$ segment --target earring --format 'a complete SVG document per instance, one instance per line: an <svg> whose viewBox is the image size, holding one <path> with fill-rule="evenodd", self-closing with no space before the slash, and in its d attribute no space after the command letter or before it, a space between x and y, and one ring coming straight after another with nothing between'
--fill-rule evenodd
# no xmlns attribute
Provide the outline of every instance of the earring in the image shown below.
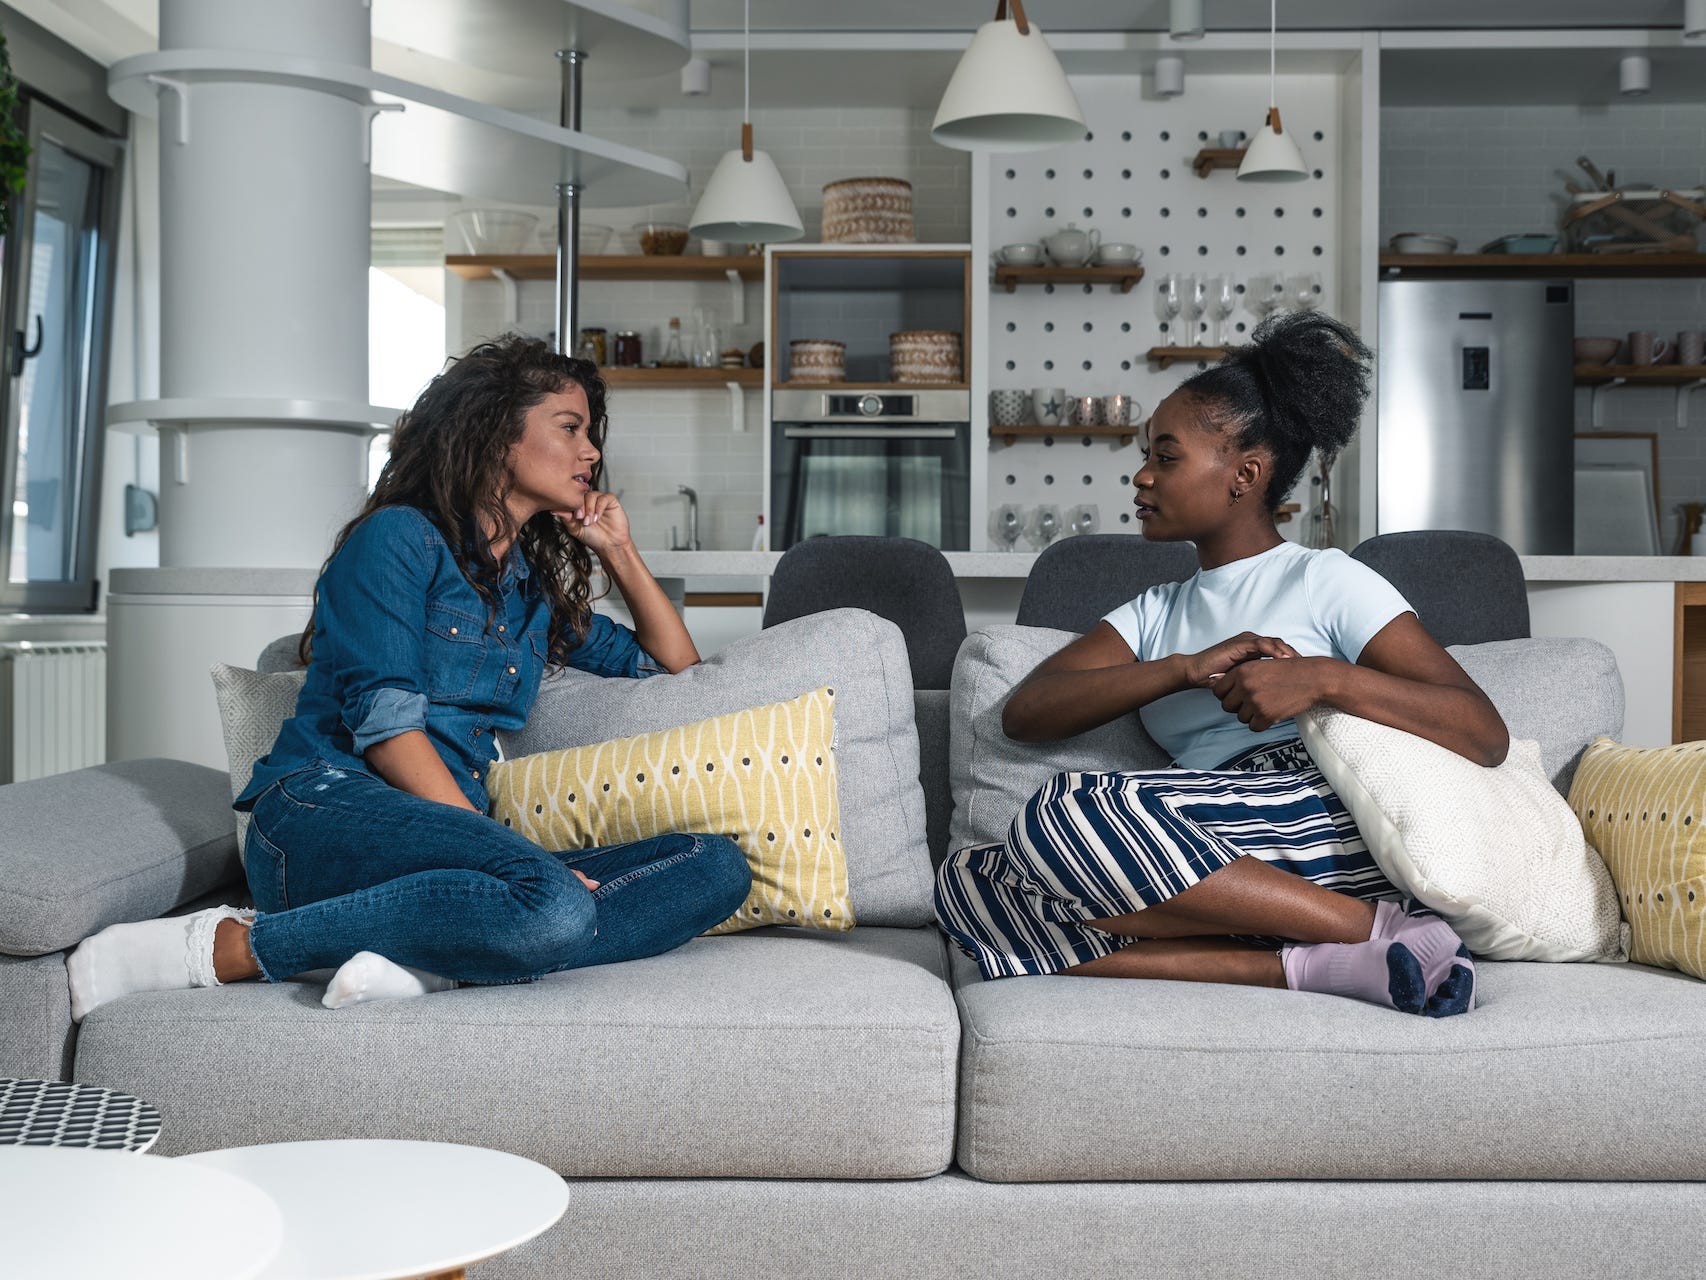
<svg viewBox="0 0 1706 1280"><path fill-rule="evenodd" d="M1231 501L1234 505L1240 500L1243 495L1241 491L1232 491L1231 496Z"/></svg>

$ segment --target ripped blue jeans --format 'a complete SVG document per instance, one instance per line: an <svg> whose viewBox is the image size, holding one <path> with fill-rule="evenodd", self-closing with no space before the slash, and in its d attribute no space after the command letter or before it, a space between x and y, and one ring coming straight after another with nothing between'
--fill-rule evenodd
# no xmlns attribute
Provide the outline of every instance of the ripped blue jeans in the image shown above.
<svg viewBox="0 0 1706 1280"><path fill-rule="evenodd" d="M486 815L413 796L370 774L316 761L275 781L256 799L245 845L246 874L258 911L249 939L265 979L275 982L307 970L337 967L363 949L448 978L486 985L530 981L555 971L622 961L666 952L734 914L750 889L750 869L739 847L721 835L669 834L629 844L549 853ZM590 892L573 869L600 883Z"/></svg>

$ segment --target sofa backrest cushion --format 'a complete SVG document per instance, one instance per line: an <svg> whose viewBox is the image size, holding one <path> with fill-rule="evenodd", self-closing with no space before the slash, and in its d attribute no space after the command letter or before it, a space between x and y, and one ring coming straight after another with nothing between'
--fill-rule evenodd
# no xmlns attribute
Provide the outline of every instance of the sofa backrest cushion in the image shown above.
<svg viewBox="0 0 1706 1280"><path fill-rule="evenodd" d="M1566 796L1583 751L1599 734L1617 738L1622 732L1625 708L1623 685L1614 652L1599 641L1583 638L1525 638L1448 647L1448 651L1487 694L1501 714L1513 739L1534 739L1540 746L1542 767L1558 793Z"/></svg>
<svg viewBox="0 0 1706 1280"><path fill-rule="evenodd" d="M920 779L924 795L928 846L933 865L939 866L948 849L948 839L953 800L949 776L950 690L914 690L914 707L920 754Z"/></svg>
<svg viewBox="0 0 1706 1280"><path fill-rule="evenodd" d="M837 609L797 618L734 642L704 662L678 674L638 680L600 677L571 670L547 674L526 727L498 737L507 758L629 737L794 697L823 685L835 689L837 762L842 831L853 911L858 924L916 927L933 921L932 885L910 663L900 628L862 609Z"/></svg>
<svg viewBox="0 0 1706 1280"><path fill-rule="evenodd" d="M304 668L271 672L250 670L216 662L211 669L227 755L232 801L247 788L258 760L270 753L285 721L292 717L307 676ZM235 812L238 856L243 857L250 814Z"/></svg>
<svg viewBox="0 0 1706 1280"><path fill-rule="evenodd" d="M110 924L152 919L197 896L241 879L226 773L200 765L168 759L141 759L113 763L0 787L0 952L24 957L67 949Z"/></svg>
<svg viewBox="0 0 1706 1280"><path fill-rule="evenodd" d="M987 627L972 634L959 652L950 699L950 776L954 806L948 849L1003 840L1022 803L1055 773L1074 770L1142 770L1168 767L1169 757L1147 734L1135 714L1056 744L1009 741L1001 730L1001 712L1010 691L1042 661L1079 636L1076 632L1009 625ZM1619 735L1623 720L1623 687L1612 650L1594 640L1570 638L1531 638L1452 647L1448 650L1487 693L1504 718L1512 737L1537 740L1543 768L1559 794L1566 794L1582 751L1597 734Z"/></svg>

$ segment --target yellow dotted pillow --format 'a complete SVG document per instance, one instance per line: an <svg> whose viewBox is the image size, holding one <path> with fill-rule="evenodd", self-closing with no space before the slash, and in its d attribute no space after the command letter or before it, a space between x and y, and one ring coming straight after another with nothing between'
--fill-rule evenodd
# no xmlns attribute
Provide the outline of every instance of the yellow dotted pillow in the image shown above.
<svg viewBox="0 0 1706 1280"><path fill-rule="evenodd" d="M671 832L701 832L728 836L744 850L754 875L751 893L739 912L708 932L714 935L778 923L838 931L854 927L840 833L834 742L833 690L825 686L792 700L752 708L666 730L577 748L534 754L494 764L487 779L495 817L547 850L559 851L620 844Z"/></svg>
<svg viewBox="0 0 1706 1280"><path fill-rule="evenodd" d="M1589 841L1605 860L1617 889L1620 905L1632 931L1632 961L1679 970L1706 979L1706 741L1647 749L1624 746L1602 736L1588 746L1574 776L1568 801L1583 824Z"/></svg>

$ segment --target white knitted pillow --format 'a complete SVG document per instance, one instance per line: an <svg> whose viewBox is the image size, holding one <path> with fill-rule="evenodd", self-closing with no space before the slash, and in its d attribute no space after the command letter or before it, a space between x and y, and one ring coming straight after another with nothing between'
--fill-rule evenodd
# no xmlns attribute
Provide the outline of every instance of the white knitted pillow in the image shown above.
<svg viewBox="0 0 1706 1280"><path fill-rule="evenodd" d="M1506 761L1487 769L1420 737L1327 707L1302 713L1296 720L1310 755L1350 811L1382 872L1398 887L1451 922L1476 957L1499 960L1626 960L1629 930L1621 920L1615 888L1603 862L1587 843L1577 818L1546 777L1535 741L1512 740Z"/></svg>

